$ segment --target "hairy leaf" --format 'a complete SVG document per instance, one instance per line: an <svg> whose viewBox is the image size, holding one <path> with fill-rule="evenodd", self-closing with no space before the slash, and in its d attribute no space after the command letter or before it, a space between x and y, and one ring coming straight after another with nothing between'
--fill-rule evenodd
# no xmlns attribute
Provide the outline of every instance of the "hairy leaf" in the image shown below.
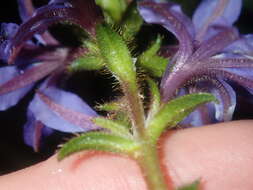
<svg viewBox="0 0 253 190"><path fill-rule="evenodd" d="M151 98L150 105L146 121L147 124L153 116L159 111L160 105L160 101L161 99L158 86L157 85L152 79L147 79L147 80L149 87L150 93Z"/></svg>
<svg viewBox="0 0 253 190"><path fill-rule="evenodd" d="M175 126L194 110L197 107L202 104L212 101L216 101L215 97L213 95L206 93L200 93L196 94L191 94L179 97L169 102L163 106L150 122L148 126L147 133L154 141L155 142L166 128L170 126L170 128Z"/></svg>
<svg viewBox="0 0 253 190"><path fill-rule="evenodd" d="M191 184L178 188L177 190L198 190L199 188L198 189L199 185L199 181L196 181Z"/></svg>
<svg viewBox="0 0 253 190"><path fill-rule="evenodd" d="M120 25L122 36L125 41L131 41L133 38L139 31L143 23L143 20L138 11L137 8L136 2L133 2L128 8L126 12Z"/></svg>
<svg viewBox="0 0 253 190"><path fill-rule="evenodd" d="M63 159L67 156L80 151L85 150L98 150L110 152L121 153L131 154L132 153L139 148L139 145L135 142L131 140L121 137L110 134L108 134L101 132L88 132L67 142L60 150L58 156L59 161Z"/></svg>
<svg viewBox="0 0 253 190"><path fill-rule="evenodd" d="M121 20L122 16L125 11L127 7L126 1L124 0L95 0L96 4L98 5L110 16L113 21L119 22Z"/></svg>
<svg viewBox="0 0 253 190"><path fill-rule="evenodd" d="M110 130L110 132L114 134L115 135L121 136L126 138L130 138L132 137L128 128L128 127L123 125L118 122L113 121L102 117L97 117L93 119L93 122L97 125L103 128Z"/></svg>
<svg viewBox="0 0 253 190"><path fill-rule="evenodd" d="M158 52L161 46L162 40L160 36L158 36L156 40L151 46L151 47L141 54L138 58L138 66L142 67L145 70L150 74L155 77L161 77L165 71L168 63L168 59L165 58L157 55Z"/></svg>

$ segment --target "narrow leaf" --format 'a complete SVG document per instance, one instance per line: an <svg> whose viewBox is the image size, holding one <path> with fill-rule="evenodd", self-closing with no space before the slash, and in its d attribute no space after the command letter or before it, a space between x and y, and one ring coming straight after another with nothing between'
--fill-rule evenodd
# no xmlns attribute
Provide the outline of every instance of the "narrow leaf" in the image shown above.
<svg viewBox="0 0 253 190"><path fill-rule="evenodd" d="M97 117L93 119L93 122L97 125L103 128L111 130L109 131L115 135L121 136L127 138L131 138L132 136L129 131L128 127L123 125L118 122L113 121L102 117Z"/></svg>
<svg viewBox="0 0 253 190"><path fill-rule="evenodd" d="M104 64L103 59L100 57L96 55L89 54L78 58L71 63L73 64L70 64L68 69L69 69L70 72L85 70L99 70L103 68Z"/></svg>
<svg viewBox="0 0 253 190"><path fill-rule="evenodd" d="M179 190L198 190L199 188L199 183L200 185L199 181L196 181L191 184L178 188L176 189Z"/></svg>
<svg viewBox="0 0 253 190"><path fill-rule="evenodd" d="M65 144L63 146L60 151L58 155L58 159L61 160L65 158L67 156L80 151L85 150L98 150L110 152L121 153L131 154L139 148L139 145L135 142L131 140L121 137L110 134L102 133L104 132L89 132L82 135L71 140Z"/></svg>
<svg viewBox="0 0 253 190"><path fill-rule="evenodd" d="M101 111L103 111L112 112L117 111L121 109L120 103L118 102L111 102L107 103L101 104L95 107L97 108L97 109Z"/></svg>
<svg viewBox="0 0 253 190"><path fill-rule="evenodd" d="M168 59L165 58L157 55L158 52L161 46L162 40L160 36L158 36L156 40L151 46L151 47L141 54L138 58L138 66L142 67L142 68L150 74L155 77L161 77L165 71L168 63Z"/></svg>
<svg viewBox="0 0 253 190"><path fill-rule="evenodd" d="M162 133L167 127L174 127L188 115L196 108L200 105L211 101L216 101L215 97L213 95L206 93L199 93L197 94L191 94L183 96L182 96L171 101L164 105L161 109L154 117L150 122L149 127L148 125L147 133L153 140L153 142L157 142L156 141Z"/></svg>
<svg viewBox="0 0 253 190"><path fill-rule="evenodd" d="M105 60L106 66L114 75L119 81L120 83L127 101L127 107L130 118L133 126L137 127L139 132L144 129L144 112L143 108L142 103L139 96L137 80L136 75L136 69L131 57L130 53L126 45L121 37L115 32L107 26L99 25L97 28L97 39L100 51Z"/></svg>
<svg viewBox="0 0 253 190"><path fill-rule="evenodd" d="M146 122L147 124L153 116L159 111L160 105L160 101L161 99L158 86L157 85L152 79L147 79L148 85L149 85L149 89L151 94L151 97L150 106Z"/></svg>
<svg viewBox="0 0 253 190"><path fill-rule="evenodd" d="M127 4L125 0L95 0L96 4L100 6L111 18L114 21L119 22L121 20L122 16L125 11L127 7Z"/></svg>
<svg viewBox="0 0 253 190"><path fill-rule="evenodd" d="M126 12L120 25L122 36L125 41L131 41L134 37L139 31L143 23L143 20L138 11L137 8L136 2L133 2L128 8Z"/></svg>
<svg viewBox="0 0 253 190"><path fill-rule="evenodd" d="M121 37L115 32L107 26L98 25L97 30L97 34L96 32L98 44L102 55L105 59L106 61L106 65L111 72L118 78L121 83L127 83L132 87L136 89L136 74L134 65L132 61L130 53L126 45L123 41Z"/></svg>

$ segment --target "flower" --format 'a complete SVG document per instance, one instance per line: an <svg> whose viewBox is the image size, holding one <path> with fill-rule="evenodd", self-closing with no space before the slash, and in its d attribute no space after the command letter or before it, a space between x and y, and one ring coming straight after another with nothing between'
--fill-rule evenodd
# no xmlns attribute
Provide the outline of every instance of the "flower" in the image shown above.
<svg viewBox="0 0 253 190"><path fill-rule="evenodd" d="M98 128L90 122L92 117L97 116L97 113L84 102L75 94L61 90L56 85L58 79L65 69L77 56L85 54L87 50L83 48L66 47L59 43L46 29L53 24L60 22L69 22L79 26L87 32L90 37L95 35L95 25L100 22L102 15L100 11L93 0L51 0L48 5L35 9L31 0L18 0L20 13L23 23L19 26L12 23L1 23L0 44L0 59L11 64L7 66L0 67L0 110L5 110L17 104L20 99L34 86L35 82L48 77L39 87L33 99L28 106L27 118L27 122L24 127L24 136L25 142L36 150L39 148L41 138L49 135L55 130L66 132L81 132ZM35 41L30 39L34 37Z"/></svg>
<svg viewBox="0 0 253 190"><path fill-rule="evenodd" d="M175 35L179 42L178 50L169 63L161 82L161 92L164 103L175 96L196 92L209 92L214 94L221 104L210 103L201 107L192 113L183 123L194 126L198 126L209 123L220 121L227 121L231 119L236 105L236 95L233 89L228 82L233 81L246 88L251 92L253 88L253 35L239 35L238 31L233 25L239 16L242 4L242 0L203 0L195 11L192 20L183 14L179 5L169 2L166 3L150 1L143 1L139 3L139 9L140 13L146 22L152 24L159 24Z"/></svg>

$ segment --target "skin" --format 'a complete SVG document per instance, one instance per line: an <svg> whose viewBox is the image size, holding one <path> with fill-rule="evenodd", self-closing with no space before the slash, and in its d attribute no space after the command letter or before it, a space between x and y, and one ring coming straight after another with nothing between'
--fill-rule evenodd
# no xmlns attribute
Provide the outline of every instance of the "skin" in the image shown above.
<svg viewBox="0 0 253 190"><path fill-rule="evenodd" d="M201 179L201 185L202 189L207 190L219 189L220 190L239 190L237 189L249 190L253 190L253 182L252 178L253 174L253 121L238 121L197 128L179 130L167 133L161 139L159 145L161 148L161 161L164 168L170 176L174 185L177 186L191 182L197 179ZM147 189L143 176L136 162L126 157L99 152L85 152L76 154L60 162L57 161L56 155L43 162L34 166L0 177L0 187L4 190L17 190L21 189L32 190L105 190L109 189L112 190L143 190Z"/></svg>

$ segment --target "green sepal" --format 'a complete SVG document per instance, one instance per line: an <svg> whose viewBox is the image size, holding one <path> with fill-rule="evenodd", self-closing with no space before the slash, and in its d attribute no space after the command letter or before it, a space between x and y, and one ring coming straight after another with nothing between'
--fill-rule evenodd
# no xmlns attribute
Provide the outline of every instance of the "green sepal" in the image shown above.
<svg viewBox="0 0 253 190"><path fill-rule="evenodd" d="M97 109L101 111L113 112L117 111L121 109L120 103L115 101L116 102L110 102L102 104L96 106Z"/></svg>
<svg viewBox="0 0 253 190"><path fill-rule="evenodd" d="M149 110L147 116L146 123L148 123L152 118L159 110L160 108L161 98L158 86L155 81L150 78L148 78L147 81L149 88L151 101L150 99L150 105Z"/></svg>
<svg viewBox="0 0 253 190"><path fill-rule="evenodd" d="M142 53L138 58L137 62L137 66L139 66L144 69L144 70L150 74L155 77L161 77L165 71L169 60L165 58L158 55L157 54L161 46L162 40L162 39L159 35L156 40L151 46L151 47Z"/></svg>
<svg viewBox="0 0 253 190"><path fill-rule="evenodd" d="M171 128L175 126L194 110L196 108L200 105L208 102L215 101L217 102L216 98L211 94L207 93L199 93L197 94L191 94L179 97L179 98L174 99L163 106L160 110L153 118L150 122L147 129L147 133L153 141L155 143L162 133L167 127Z"/></svg>
<svg viewBox="0 0 253 190"><path fill-rule="evenodd" d="M100 25L97 27L96 34L97 40L100 51L102 56L104 57L107 68L113 73L116 78L120 81L121 85L126 86L127 84L127 87L133 89L131 90L137 91L137 83L135 67L132 60L131 56L126 44L124 42L120 35L114 31L108 26Z"/></svg>
<svg viewBox="0 0 253 190"><path fill-rule="evenodd" d="M116 121L112 121L112 120L101 117L95 117L95 118L91 120L97 125L105 129L111 130L110 131L111 133L115 135L121 136L127 138L132 138L132 136L127 126L125 126L120 123Z"/></svg>
<svg viewBox="0 0 253 190"><path fill-rule="evenodd" d="M127 3L126 0L95 0L96 4L101 7L104 12L108 15L109 15L112 20L116 22L119 22L121 19L127 7Z"/></svg>
<svg viewBox="0 0 253 190"><path fill-rule="evenodd" d="M70 155L74 153L79 152L83 150L96 150L109 152L120 153L131 155L132 154L137 150L139 149L139 144L132 140L118 136L102 132L87 132L77 137L72 139L65 144L63 146L60 150L58 154L58 159L61 160Z"/></svg>
<svg viewBox="0 0 253 190"><path fill-rule="evenodd" d="M71 72L79 71L84 70L99 70L103 68L104 67L104 63L102 58L98 56L92 54L88 54L84 56L82 56L80 57L75 60L69 65L68 70Z"/></svg>
<svg viewBox="0 0 253 190"><path fill-rule="evenodd" d="M121 99L113 102L112 102L101 104L97 106L96 105L96 109L100 110L101 111L105 111L110 113L110 118L111 118L116 122L117 122L126 127L129 128L131 127L131 124L127 113L127 109L122 108L125 107L124 102L122 106L122 101L125 101Z"/></svg>
<svg viewBox="0 0 253 190"><path fill-rule="evenodd" d="M133 40L134 36L138 33L143 23L143 20L139 13L137 9L137 5L135 1L131 3L125 13L122 21L120 25L120 31L124 40L128 42Z"/></svg>
<svg viewBox="0 0 253 190"><path fill-rule="evenodd" d="M199 181L196 181L191 184L187 185L186 185L182 187L177 188L177 190L198 190L199 188Z"/></svg>

